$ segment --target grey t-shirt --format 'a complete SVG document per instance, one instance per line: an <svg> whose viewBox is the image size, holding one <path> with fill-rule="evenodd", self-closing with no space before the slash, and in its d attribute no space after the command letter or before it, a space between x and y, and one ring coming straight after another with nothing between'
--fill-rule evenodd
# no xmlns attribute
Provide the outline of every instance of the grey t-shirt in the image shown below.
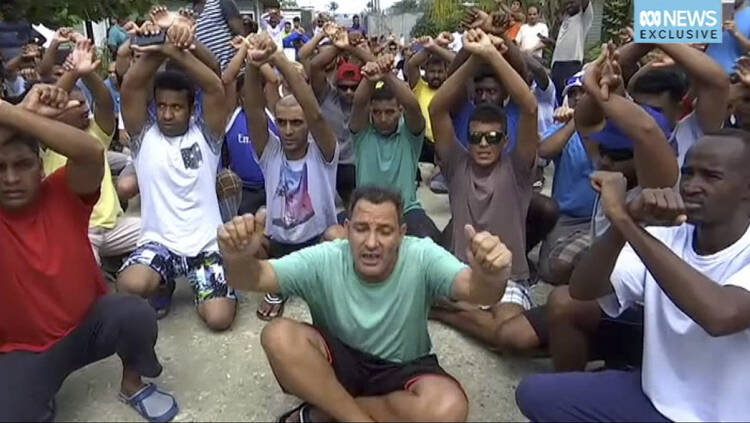
<svg viewBox="0 0 750 423"><path fill-rule="evenodd" d="M342 100L336 87L329 85L326 90L321 106L323 114L335 132L338 142L340 154L339 161L340 164L353 164L355 161L354 148L352 139L353 135L349 128L349 122L351 115L351 105L346 105Z"/></svg>
<svg viewBox="0 0 750 423"><path fill-rule="evenodd" d="M453 218L452 240L451 251L462 261L467 262L466 251L467 242L464 227L467 223L473 225L477 231L487 231L500 237L513 254L511 277L517 281L529 278L529 270L525 252L526 246L525 231L527 214L532 194L532 184L533 166L528 167L524 165L517 153L517 149L503 155L500 161L491 169L478 169L473 163L468 151L456 140L452 152L444 158L443 169L449 185L450 205Z"/></svg>

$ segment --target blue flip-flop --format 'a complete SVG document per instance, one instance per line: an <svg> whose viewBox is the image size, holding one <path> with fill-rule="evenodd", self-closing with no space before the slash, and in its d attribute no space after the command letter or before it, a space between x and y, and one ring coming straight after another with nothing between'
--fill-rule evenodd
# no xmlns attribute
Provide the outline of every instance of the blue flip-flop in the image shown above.
<svg viewBox="0 0 750 423"><path fill-rule="evenodd" d="M176 284L174 280L170 280L166 282L166 287L162 290L148 299L149 302L156 312L157 320L159 320L167 316L171 310L172 297L176 287Z"/></svg>
<svg viewBox="0 0 750 423"><path fill-rule="evenodd" d="M158 389L154 383L148 383L141 389L128 398L120 392L120 400L129 405L143 417L151 422L169 422L178 414L179 410L176 400L172 395Z"/></svg>

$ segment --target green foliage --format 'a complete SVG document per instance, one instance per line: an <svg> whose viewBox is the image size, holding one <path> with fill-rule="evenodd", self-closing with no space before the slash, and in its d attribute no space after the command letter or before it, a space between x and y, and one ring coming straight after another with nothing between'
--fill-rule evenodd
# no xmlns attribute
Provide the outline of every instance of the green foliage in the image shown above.
<svg viewBox="0 0 750 423"><path fill-rule="evenodd" d="M412 0L399 0L387 9L388 14L394 14L411 13L423 11L426 9L426 5L424 1Z"/></svg>
<svg viewBox="0 0 750 423"><path fill-rule="evenodd" d="M601 53L601 44L596 44L592 46L587 50L586 51L584 57L584 63L588 63L593 61L597 59Z"/></svg>
<svg viewBox="0 0 750 423"><path fill-rule="evenodd" d="M53 28L63 26L71 26L86 20L96 21L108 18L126 17L145 14L157 0L1 0L0 5L0 15L3 19L12 20L24 18L33 23L41 23Z"/></svg>
<svg viewBox="0 0 750 423"><path fill-rule="evenodd" d="M295 9L299 8L299 6L297 0L281 0L280 3L280 7L283 9Z"/></svg>
<svg viewBox="0 0 750 423"><path fill-rule="evenodd" d="M609 0L604 3L602 22L602 30L601 37L603 42L611 40L617 42L619 38L619 31L623 28L632 25L632 19L633 7L632 0Z"/></svg>
<svg viewBox="0 0 750 423"><path fill-rule="evenodd" d="M335 1L330 1L332 2L328 3L328 8L331 12L335 12L339 7L339 4Z"/></svg>

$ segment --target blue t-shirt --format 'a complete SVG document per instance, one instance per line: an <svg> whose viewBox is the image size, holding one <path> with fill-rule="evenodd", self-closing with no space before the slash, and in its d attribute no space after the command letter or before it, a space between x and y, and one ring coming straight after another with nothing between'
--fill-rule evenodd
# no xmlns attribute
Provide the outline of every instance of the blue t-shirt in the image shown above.
<svg viewBox="0 0 750 423"><path fill-rule="evenodd" d="M225 135L225 141L229 154L229 166L241 179L245 188L256 188L263 187L265 183L264 177L253 149L252 142L249 135L249 131L245 112L243 108L239 108L232 117ZM278 129L271 119L268 119L269 125L269 129L278 137Z"/></svg>
<svg viewBox="0 0 750 423"><path fill-rule="evenodd" d="M736 38L727 31L724 31L722 37L722 43L710 44L706 52L713 59L721 65L729 75L734 72L735 61L744 54ZM735 13L735 22L737 31L746 37L750 37L750 7L745 7Z"/></svg>
<svg viewBox="0 0 750 423"><path fill-rule="evenodd" d="M472 102L467 102L453 118L454 128L457 138L463 146L468 148L469 122L471 115L476 107ZM506 148L506 152L511 150L515 147L517 136L518 123L520 116L520 112L517 106L514 102L510 101L504 108L507 120L508 147Z"/></svg>
<svg viewBox="0 0 750 423"><path fill-rule="evenodd" d="M561 154L554 158L555 170L552 191L552 197L558 202L561 214L572 217L590 217L593 211L596 195L590 183L589 176L594 170L593 164L587 153L583 142L578 132L574 132ZM562 128L563 124L556 124L549 128L543 136L544 140Z"/></svg>

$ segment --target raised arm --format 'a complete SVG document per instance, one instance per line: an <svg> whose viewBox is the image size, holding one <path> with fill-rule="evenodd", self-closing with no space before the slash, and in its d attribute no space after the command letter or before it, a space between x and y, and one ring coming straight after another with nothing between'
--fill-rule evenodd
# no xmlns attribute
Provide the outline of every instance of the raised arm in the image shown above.
<svg viewBox="0 0 750 423"><path fill-rule="evenodd" d="M100 64L95 55L95 48L92 41L85 39L77 42L75 50L72 52L68 62L66 62L66 73L70 73L75 74L76 78L80 77L93 96L94 104L93 110L96 123L106 134L113 134L117 126L117 117L115 114L115 105L111 94L104 82L98 75L96 71Z"/></svg>
<svg viewBox="0 0 750 423"><path fill-rule="evenodd" d="M559 156L575 132L574 110L566 107L560 107L555 112L554 116L556 121L565 123L562 127L553 134L544 139L540 144L538 152L540 158L551 160Z"/></svg>
<svg viewBox="0 0 750 423"><path fill-rule="evenodd" d="M328 89L328 82L325 70L328 65L336 59L340 51L336 46L322 46L319 50L318 54L313 57L310 62L310 84L318 100L322 102L324 94L326 94Z"/></svg>
<svg viewBox="0 0 750 423"><path fill-rule="evenodd" d="M393 56L389 54L379 58L379 64L383 77L384 83L390 88L399 104L404 108L404 118L406 125L413 134L422 134L425 129L426 123L419 104L415 96L406 84L402 81L398 79L392 71L393 61Z"/></svg>
<svg viewBox="0 0 750 423"><path fill-rule="evenodd" d="M237 50L234 56L221 75L221 79L225 94L227 103L230 107L234 107L237 103L237 78L243 67L247 58L248 44L244 37L236 36L231 42L232 46Z"/></svg>
<svg viewBox="0 0 750 423"><path fill-rule="evenodd" d="M536 160L539 138L537 126L538 122L537 116L538 112L537 100L529 88L525 81L505 59L499 50L504 43L495 37L493 46L493 40L481 30L469 30L465 47L485 60L492 68L501 84L505 87L514 103L519 107L520 115L518 128L516 153L530 169Z"/></svg>
<svg viewBox="0 0 750 423"><path fill-rule="evenodd" d="M697 99L696 110L697 117L702 130L706 132L717 130L721 128L726 117L729 95L729 77L720 65L704 53L686 44L659 44L658 46L678 64L686 70L693 83Z"/></svg>
<svg viewBox="0 0 750 423"><path fill-rule="evenodd" d="M425 45L433 42L431 37L422 37L416 41L424 47L412 56L405 64L405 72L409 86L413 89L418 83L421 78L421 67L426 63L429 58L430 54Z"/></svg>
<svg viewBox="0 0 750 423"><path fill-rule="evenodd" d="M586 71L584 78L584 88L587 95L585 101L595 101L603 113L610 120L633 142L634 163L639 185L645 188L671 187L676 183L679 171L676 158L673 150L669 145L663 132L656 122L642 107L619 95L609 92L615 89L611 87L620 85L620 80L616 73L616 69L603 53ZM576 120L578 120L578 110L576 110Z"/></svg>
<svg viewBox="0 0 750 423"><path fill-rule="evenodd" d="M278 51L271 58L271 62L279 71L283 76L294 96L302 108L309 128L312 135L318 145L326 160L330 162L334 159L337 145L337 139L330 125L326 120L321 111L320 106L311 88L300 74L282 52Z"/></svg>
<svg viewBox="0 0 750 423"><path fill-rule="evenodd" d="M626 205L624 199L624 189L620 186L616 195L610 195L611 200L605 210L615 230L619 232L624 241L628 242L659 286L675 305L703 328L706 332L715 337L730 335L747 329L750 325L750 292L742 288L730 284L724 285L712 280L692 267L662 243L642 228L639 222L662 221L662 225L681 224L686 221L684 205L679 195L670 188L644 190L636 200ZM604 196L606 187L601 187L602 196Z"/></svg>
<svg viewBox="0 0 750 423"><path fill-rule="evenodd" d="M94 137L83 131L72 126L53 120L69 106L74 106L78 104L69 104L67 93L60 88L48 85L36 84L30 91L19 106L13 106L0 99L0 126L28 135L38 140L47 147L68 158L67 166L69 187L75 194L84 195L98 192L104 171L104 147Z"/></svg>
<svg viewBox="0 0 750 423"><path fill-rule="evenodd" d="M524 57L527 68L536 84L542 91L546 91L549 86L551 82L547 71L544 67L536 58L529 54L524 54Z"/></svg>
<svg viewBox="0 0 750 423"><path fill-rule="evenodd" d="M39 64L38 69L39 75L43 77L51 76L59 48L62 44L76 40L79 41L83 37L79 34L75 34L73 30L69 28L64 27L58 29L55 33L49 45L46 49L41 61Z"/></svg>
<svg viewBox="0 0 750 423"><path fill-rule="evenodd" d="M126 131L133 136L140 133L143 129L147 122L147 110L149 101L152 95L150 88L152 78L166 58L161 52L157 51L143 52L143 54L130 68L125 75L123 81L121 88L121 111Z"/></svg>
<svg viewBox="0 0 750 423"><path fill-rule="evenodd" d="M479 59L472 54L465 63L445 81L437 91L429 106L430 117L433 130L433 135L435 139L435 147L440 157L448 157L456 141L455 130L451 115L451 111L458 99L465 95L465 86L472 78L479 64Z"/></svg>
<svg viewBox="0 0 750 423"><path fill-rule="evenodd" d="M266 102L263 90L263 83L259 67L260 63L249 61L246 69L245 80L243 90L244 107L251 139L253 146L258 157L261 157L266 146L269 137L267 116L265 112ZM271 55L273 50L269 47L266 57Z"/></svg>
<svg viewBox="0 0 750 423"><path fill-rule="evenodd" d="M352 133L358 133L367 128L370 121L370 116L369 107L372 95L375 89L376 83L378 79L379 71L377 64L374 62L370 62L363 66L362 71L363 77L355 93L352 105L351 117L349 123L349 128Z"/></svg>
<svg viewBox="0 0 750 423"><path fill-rule="evenodd" d="M750 52L750 39L737 29L736 22L734 20L730 21L724 22L724 29L730 33L737 41L743 54Z"/></svg>
<svg viewBox="0 0 750 423"><path fill-rule="evenodd" d="M302 60L310 59L315 53L315 50L322 41L326 36L325 31L321 31L316 34L301 47L298 52L298 57Z"/></svg>

